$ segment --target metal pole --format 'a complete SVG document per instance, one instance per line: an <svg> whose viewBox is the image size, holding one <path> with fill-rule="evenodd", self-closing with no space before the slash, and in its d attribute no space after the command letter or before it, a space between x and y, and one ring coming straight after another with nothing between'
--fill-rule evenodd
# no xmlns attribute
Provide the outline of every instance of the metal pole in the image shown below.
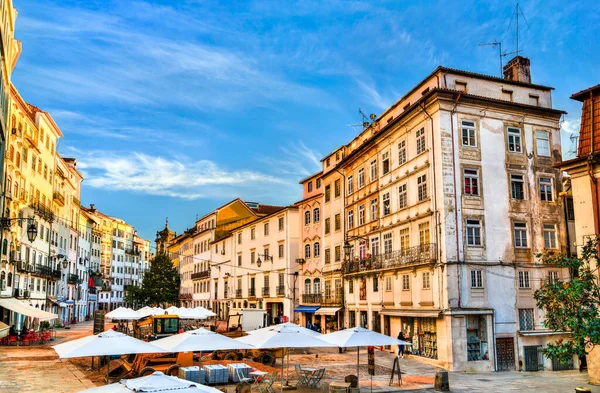
<svg viewBox="0 0 600 393"><path fill-rule="evenodd" d="M360 347L357 346L356 349L357 347L357 378L359 381L359 376L360 358Z"/></svg>

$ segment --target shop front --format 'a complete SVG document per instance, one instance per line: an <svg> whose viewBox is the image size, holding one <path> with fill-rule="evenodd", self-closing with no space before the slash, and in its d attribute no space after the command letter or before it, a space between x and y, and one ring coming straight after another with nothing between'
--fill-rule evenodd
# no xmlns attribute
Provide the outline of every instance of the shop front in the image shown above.
<svg viewBox="0 0 600 393"><path fill-rule="evenodd" d="M414 310L384 309L378 313L383 316L383 328L385 333L395 338L402 331L405 340L411 342L412 346L406 349L414 355L432 359L438 359L438 320L439 310Z"/></svg>
<svg viewBox="0 0 600 393"><path fill-rule="evenodd" d="M268 325L276 324L286 322L289 317L284 315L284 304L281 302L267 302L266 305L267 317L267 321Z"/></svg>
<svg viewBox="0 0 600 393"><path fill-rule="evenodd" d="M314 313L315 317L315 323L320 323L322 333L328 333L338 331L343 325L343 311L342 307L321 307Z"/></svg>
<svg viewBox="0 0 600 393"><path fill-rule="evenodd" d="M319 321L318 317L315 317L315 314L320 307L318 306L298 305L294 310L295 313L299 313L301 316L301 320L305 327L310 325L317 324Z"/></svg>

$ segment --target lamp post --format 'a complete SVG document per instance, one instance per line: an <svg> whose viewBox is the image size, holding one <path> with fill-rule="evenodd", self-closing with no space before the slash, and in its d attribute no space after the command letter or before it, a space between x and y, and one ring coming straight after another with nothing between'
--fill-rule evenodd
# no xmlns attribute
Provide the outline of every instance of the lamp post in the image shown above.
<svg viewBox="0 0 600 393"><path fill-rule="evenodd" d="M350 241L359 240L365 241L368 246L369 238L358 236L348 236L346 233L344 243L344 251L346 258L347 262L348 260L351 252L353 248L353 247L350 243Z"/></svg>
<svg viewBox="0 0 600 393"><path fill-rule="evenodd" d="M258 258L256 262L258 268L260 268L262 264L261 255L264 259L266 263L268 261L273 262L273 257L268 255L269 254L257 254L258 256Z"/></svg>

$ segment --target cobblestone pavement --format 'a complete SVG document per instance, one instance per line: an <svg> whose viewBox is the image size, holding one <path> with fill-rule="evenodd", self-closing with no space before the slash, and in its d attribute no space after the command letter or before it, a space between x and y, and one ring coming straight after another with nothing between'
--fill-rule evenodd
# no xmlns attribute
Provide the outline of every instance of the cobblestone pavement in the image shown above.
<svg viewBox="0 0 600 393"><path fill-rule="evenodd" d="M89 359L83 359L74 361L60 360L49 345L28 347L0 347L0 393L55 393L73 393L102 384L102 376L95 372L89 371ZM585 386L590 388L593 393L600 393L600 386L591 386L586 383L587 374L574 371L540 372L535 373L515 372L483 373L450 373L450 386L452 392L526 392L553 393L574 392L575 386ZM343 375L356 374L356 351L348 351L341 355L334 349L313 350L308 354L293 354L289 357L292 368L294 364L299 363L304 366L317 366L326 367L328 371L324 380L323 389L329 381L343 379ZM388 386L394 354L376 351L376 375L373 379L374 384L373 393L398 392L400 389ZM435 367L410 358L400 359L402 373L414 380L422 377L433 377L436 371ZM56 340L51 345L91 334L92 324L88 322L75 325L69 330L58 330ZM370 393L370 379L367 373L367 353L365 349L360 353L361 362L360 375L362 393ZM428 382L418 382L405 385L403 391L433 392L432 385ZM313 390L314 393L320 393L327 389ZM297 393L305 393L303 389Z"/></svg>

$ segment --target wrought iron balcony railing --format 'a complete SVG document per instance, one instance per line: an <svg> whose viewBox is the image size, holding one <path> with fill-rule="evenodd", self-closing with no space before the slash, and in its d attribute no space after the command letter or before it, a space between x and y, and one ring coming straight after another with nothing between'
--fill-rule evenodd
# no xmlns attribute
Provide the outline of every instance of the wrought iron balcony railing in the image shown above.
<svg viewBox="0 0 600 393"><path fill-rule="evenodd" d="M309 303L320 304L322 300L322 294L320 293L315 293L311 294L303 294L302 297L302 302L305 303Z"/></svg>
<svg viewBox="0 0 600 393"><path fill-rule="evenodd" d="M242 297L242 289L237 289L236 292L236 298L241 299Z"/></svg>
<svg viewBox="0 0 600 393"><path fill-rule="evenodd" d="M285 296L285 286L277 286L276 288L277 296Z"/></svg>
<svg viewBox="0 0 600 393"><path fill-rule="evenodd" d="M382 270L433 263L437 260L437 246L433 243L429 243L409 248L405 250L399 250L360 259L357 258L353 261L343 263L342 268L343 274L348 274L363 273L376 270Z"/></svg>
<svg viewBox="0 0 600 393"><path fill-rule="evenodd" d="M210 274L210 271L206 270L205 271L194 273L192 273L191 278L192 280L199 279L208 278Z"/></svg>
<svg viewBox="0 0 600 393"><path fill-rule="evenodd" d="M67 281L69 284L77 284L79 282L79 278L77 274L73 274L71 272L68 276Z"/></svg>
<svg viewBox="0 0 600 393"><path fill-rule="evenodd" d="M270 297L270 287L267 286L262 288L262 296L265 297Z"/></svg>
<svg viewBox="0 0 600 393"><path fill-rule="evenodd" d="M256 297L256 288L252 287L249 290L249 297Z"/></svg>

